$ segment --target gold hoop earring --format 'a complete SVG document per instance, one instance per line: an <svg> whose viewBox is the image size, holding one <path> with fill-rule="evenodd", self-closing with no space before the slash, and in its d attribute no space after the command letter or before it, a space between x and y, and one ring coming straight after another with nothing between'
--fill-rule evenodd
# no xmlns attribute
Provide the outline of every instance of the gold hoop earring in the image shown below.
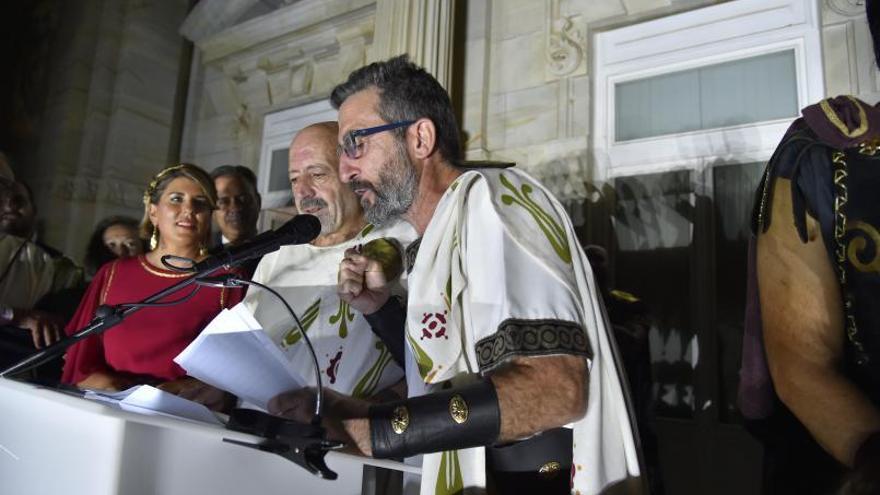
<svg viewBox="0 0 880 495"><path fill-rule="evenodd" d="M158 229L154 226L153 228L153 232L150 241L150 249L153 250L157 249L158 245L159 235Z"/></svg>
<svg viewBox="0 0 880 495"><path fill-rule="evenodd" d="M199 248L199 256L203 257L207 255L208 253L208 249L203 243Z"/></svg>

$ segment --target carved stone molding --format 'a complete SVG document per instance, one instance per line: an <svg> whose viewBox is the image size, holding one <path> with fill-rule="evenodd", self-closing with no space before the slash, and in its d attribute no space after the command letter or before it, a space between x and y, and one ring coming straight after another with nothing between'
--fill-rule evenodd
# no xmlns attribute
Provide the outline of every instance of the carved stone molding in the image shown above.
<svg viewBox="0 0 880 495"><path fill-rule="evenodd" d="M203 63L218 68L230 81L235 97L228 103L236 109L235 121L250 120L264 111L314 96L324 96L352 70L365 64L367 48L373 39L375 4L367 0L302 0L287 7L283 7L269 15L253 19L197 41ZM236 123L233 127L233 136L240 138L249 134Z"/></svg>
<svg viewBox="0 0 880 495"><path fill-rule="evenodd" d="M314 64L312 61L308 61L291 69L289 84L289 89L291 97L298 97L306 95L310 93L312 85L312 80L314 73Z"/></svg>
<svg viewBox="0 0 880 495"><path fill-rule="evenodd" d="M235 137L240 140L243 139L247 139L250 131L251 131L252 119L251 113L248 108L247 104L242 103L239 108L234 120L234 127L233 132Z"/></svg>
<svg viewBox="0 0 880 495"><path fill-rule="evenodd" d="M547 64L544 78L549 81L569 76L586 74L586 23L581 15L562 15L560 11L559 0L548 0L549 15L547 25L547 45L546 56Z"/></svg>
<svg viewBox="0 0 880 495"><path fill-rule="evenodd" d="M196 46L201 50L203 63L212 63L220 61L224 64L239 62L243 59L262 58L268 57L276 62L298 52L304 55L312 55L316 52L325 51L330 47L337 48L337 33L365 22L372 27L376 4L371 0L301 0L292 5L279 9L272 13L231 27L211 36L196 41Z"/></svg>
<svg viewBox="0 0 880 495"><path fill-rule="evenodd" d="M831 10L841 15L851 17L862 15L865 13L865 0L825 0L825 5Z"/></svg>
<svg viewBox="0 0 880 495"><path fill-rule="evenodd" d="M146 184L136 184L122 181L115 178L101 178L77 176L59 176L51 179L46 183L38 184L42 190L48 189L52 197L67 202L79 202L107 204L136 209L142 208L143 195Z"/></svg>
<svg viewBox="0 0 880 495"><path fill-rule="evenodd" d="M259 0L205 0L196 3L179 30L182 35L192 41L197 41L230 27L245 12L256 4Z"/></svg>

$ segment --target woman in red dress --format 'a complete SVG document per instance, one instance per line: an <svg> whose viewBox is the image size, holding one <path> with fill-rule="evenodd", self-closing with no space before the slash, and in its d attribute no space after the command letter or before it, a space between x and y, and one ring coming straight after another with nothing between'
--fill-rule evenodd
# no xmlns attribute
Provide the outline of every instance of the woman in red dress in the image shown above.
<svg viewBox="0 0 880 495"><path fill-rule="evenodd" d="M160 388L219 407L223 399L222 393L186 376L184 370L172 361L221 310L237 304L243 297L244 290L201 287L192 299L174 306L142 309L129 315L123 322L104 333L84 339L70 348L66 354L62 382L89 389L122 390L136 384L159 384ZM205 247L210 235L211 215L216 203L216 193L213 182L205 171L194 165L183 164L162 170L152 181L144 195L145 211L140 233L150 240L150 252L135 257L115 260L105 265L97 272L66 331L71 334L86 326L92 319L98 306L137 302L191 275L164 269L161 260L164 255L172 255L197 260L205 258ZM191 286L161 300L170 301L183 297L196 286Z"/></svg>

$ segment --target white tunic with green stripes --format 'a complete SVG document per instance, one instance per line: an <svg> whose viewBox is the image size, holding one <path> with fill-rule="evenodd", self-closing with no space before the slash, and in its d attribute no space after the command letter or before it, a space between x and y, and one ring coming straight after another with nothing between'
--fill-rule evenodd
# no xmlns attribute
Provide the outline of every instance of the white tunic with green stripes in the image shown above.
<svg viewBox="0 0 880 495"><path fill-rule="evenodd" d="M574 425L574 466L573 493L596 494L622 480L639 476L638 455L617 364L591 271L564 209L545 188L520 170L484 170L467 171L452 184L440 201L421 242L409 280L407 328L407 379L410 397L431 392L450 380L454 386L472 380L476 374L491 372L513 356L544 356L558 354L577 354L589 356L588 410L585 417ZM423 455L421 495L457 494L462 488L485 486L485 459L483 447Z"/></svg>
<svg viewBox="0 0 880 495"><path fill-rule="evenodd" d="M377 228L369 225L355 238L335 246L317 247L310 245L286 246L275 252L264 256L258 266L253 279L278 291L296 312L315 348L319 363L324 386L345 394L357 397L368 397L400 380L404 373L394 362L387 348L374 334L363 316L340 299L337 293L338 270L346 249L379 238L395 238L403 247L415 237L415 232L407 223L400 222L387 228ZM250 287L244 302L267 332L287 353L306 385L316 383L313 363L299 331L280 302L261 288ZM403 291L400 283L396 283L393 291L399 294Z"/></svg>

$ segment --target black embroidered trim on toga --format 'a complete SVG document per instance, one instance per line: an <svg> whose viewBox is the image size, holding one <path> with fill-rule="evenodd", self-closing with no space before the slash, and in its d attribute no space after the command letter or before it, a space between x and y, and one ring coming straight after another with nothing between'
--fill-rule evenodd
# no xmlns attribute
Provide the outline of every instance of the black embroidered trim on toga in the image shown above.
<svg viewBox="0 0 880 495"><path fill-rule="evenodd" d="M405 252L405 262L406 270L407 274L411 273L419 250L422 237L419 237L413 241L406 247Z"/></svg>
<svg viewBox="0 0 880 495"><path fill-rule="evenodd" d="M592 358L592 350L584 328L580 325L570 321L558 320L537 320L507 319L500 324L496 333L477 341L475 348L478 362L481 372L486 372L496 367L512 356L528 356L558 354L572 354Z"/></svg>

